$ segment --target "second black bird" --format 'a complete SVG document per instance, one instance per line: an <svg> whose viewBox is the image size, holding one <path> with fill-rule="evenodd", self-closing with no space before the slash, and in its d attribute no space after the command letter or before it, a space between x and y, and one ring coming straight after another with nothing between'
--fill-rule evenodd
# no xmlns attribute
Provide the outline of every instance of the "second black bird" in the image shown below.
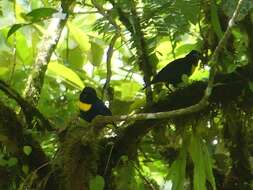
<svg viewBox="0 0 253 190"><path fill-rule="evenodd" d="M189 53L185 56L185 57L177 59L173 61L168 64L160 71L158 73L149 84L146 84L146 85L143 89L153 84L161 82L165 82L171 84L176 85L182 82L182 75L184 74L188 76L189 76L193 73L194 69L197 65L200 57L200 53L198 51L194 50L193 50Z"/></svg>
<svg viewBox="0 0 253 190"><path fill-rule="evenodd" d="M111 111L106 107L102 100L98 98L95 90L91 87L85 87L81 93L79 99L80 118L81 117L83 119L89 122L91 122L97 115L110 116L112 115Z"/></svg>

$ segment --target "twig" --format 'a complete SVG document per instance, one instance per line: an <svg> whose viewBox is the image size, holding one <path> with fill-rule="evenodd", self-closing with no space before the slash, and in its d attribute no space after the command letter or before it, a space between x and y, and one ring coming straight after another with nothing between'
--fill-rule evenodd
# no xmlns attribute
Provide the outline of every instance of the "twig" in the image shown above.
<svg viewBox="0 0 253 190"><path fill-rule="evenodd" d="M111 40L107 53L106 66L107 70L106 81L103 88L103 93L102 93L104 97L104 93L105 93L109 100L111 106L111 102L110 102L113 98L114 97L110 97L110 83L112 74L111 65L111 61L113 53L113 49L115 44L117 40L120 35L117 31L116 33Z"/></svg>
<svg viewBox="0 0 253 190"><path fill-rule="evenodd" d="M133 164L134 168L136 169L140 176L146 183L150 188L152 190L156 190L156 189L152 183L144 176L138 167L134 165L134 162Z"/></svg>

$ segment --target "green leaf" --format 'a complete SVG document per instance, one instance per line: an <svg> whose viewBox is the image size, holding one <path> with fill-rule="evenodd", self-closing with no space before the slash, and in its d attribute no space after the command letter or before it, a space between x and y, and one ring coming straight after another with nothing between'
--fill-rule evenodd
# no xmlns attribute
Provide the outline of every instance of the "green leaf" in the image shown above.
<svg viewBox="0 0 253 190"><path fill-rule="evenodd" d="M248 82L249 88L252 93L253 91L253 82Z"/></svg>
<svg viewBox="0 0 253 190"><path fill-rule="evenodd" d="M8 166L11 167L17 165L18 161L19 160L15 157L11 157L8 161Z"/></svg>
<svg viewBox="0 0 253 190"><path fill-rule="evenodd" d="M0 158L0 166L6 166L8 163L8 161L3 158Z"/></svg>
<svg viewBox="0 0 253 190"><path fill-rule="evenodd" d="M32 151L32 147L30 146L25 146L23 147L23 151L28 157L30 155Z"/></svg>
<svg viewBox="0 0 253 190"><path fill-rule="evenodd" d="M212 0L211 5L211 20L212 26L215 32L219 39L221 39L223 35L223 31L222 31L219 19L218 14L217 6L215 0Z"/></svg>
<svg viewBox="0 0 253 190"><path fill-rule="evenodd" d="M12 25L12 26L8 32L7 37L8 38L13 34L19 29L22 27L26 26L27 25L29 24L23 23L21 24L16 24Z"/></svg>
<svg viewBox="0 0 253 190"><path fill-rule="evenodd" d="M189 1L181 0L177 0L175 4L176 8L180 9L180 10L183 14L187 20L188 20L194 24L196 24L198 20L200 9L200 4L199 0L193 0Z"/></svg>
<svg viewBox="0 0 253 190"><path fill-rule="evenodd" d="M192 134L189 150L194 166L194 190L206 190L206 180L208 180L212 186L213 190L216 190L215 178L214 177L212 169L212 161L205 143L203 141L199 136L193 135Z"/></svg>
<svg viewBox="0 0 253 190"><path fill-rule="evenodd" d="M222 8L224 12L228 17L232 17L233 14L237 5L238 1L239 0L223 0L222 3ZM242 1L242 4L240 8L238 17L235 19L238 21L242 20L252 9L253 7L253 1L251 0L246 0Z"/></svg>
<svg viewBox="0 0 253 190"><path fill-rule="evenodd" d="M89 42L91 43L90 62L95 66L99 66L102 61L103 56L104 52L104 48L102 46L95 42Z"/></svg>
<svg viewBox="0 0 253 190"><path fill-rule="evenodd" d="M185 171L186 167L186 159L187 155L186 146L183 146L180 152L178 159L175 161L173 163L169 171L169 179L173 180L172 181L172 190L183 190L184 188Z"/></svg>
<svg viewBox="0 0 253 190"><path fill-rule="evenodd" d="M0 67L0 76L1 76L7 73L9 70L7 67L1 66Z"/></svg>
<svg viewBox="0 0 253 190"><path fill-rule="evenodd" d="M82 81L79 77L74 71L62 64L60 64L57 62L50 62L48 66L47 75L54 78L58 79L62 79L63 80L67 83L73 86L73 87L77 87L77 88L81 89L85 86L84 85Z"/></svg>
<svg viewBox="0 0 253 190"><path fill-rule="evenodd" d="M53 14L57 12L58 12L58 10L51 8L37 8L39 9L35 9L30 12L27 15L26 13L26 17L29 21L34 22L40 21L44 19L52 17Z"/></svg>
<svg viewBox="0 0 253 190"><path fill-rule="evenodd" d="M22 33L24 32L20 32L16 34L16 41L17 41L16 45L16 49L18 57L22 60L23 63L29 65L27 64L31 64L33 57L32 51L32 47L29 47L29 38L27 38L27 34Z"/></svg>
<svg viewBox="0 0 253 190"><path fill-rule="evenodd" d="M98 175L96 176L94 176L96 177L92 179L89 183L89 189L92 190L102 190L104 189L105 181L104 183L104 178L102 176Z"/></svg>
<svg viewBox="0 0 253 190"><path fill-rule="evenodd" d="M198 137L194 135L192 135L192 136L189 149L190 150L190 154L192 158L192 160L194 164L194 190L206 190L206 180L205 165L202 154L203 154L202 147L201 139Z"/></svg>
<svg viewBox="0 0 253 190"><path fill-rule="evenodd" d="M75 47L75 48L67 50L68 49L64 49L62 52L62 55L63 57L66 56L66 51L68 51L68 63L70 64L71 68L78 70L82 69L83 65L86 60L84 60L83 52L79 47Z"/></svg>
<svg viewBox="0 0 253 190"><path fill-rule="evenodd" d="M207 144L203 144L203 153L205 166L205 170L207 179L210 183L212 186L213 190L216 190L216 185L214 176L212 168L213 166L211 157L208 151L208 149L206 145Z"/></svg>
<svg viewBox="0 0 253 190"><path fill-rule="evenodd" d="M185 43L178 45L175 51L176 51L176 56L179 57L184 56L189 53L192 49L197 49L196 44L197 43Z"/></svg>
<svg viewBox="0 0 253 190"><path fill-rule="evenodd" d="M79 46L83 52L87 54L91 47L91 46L88 35L86 35L86 33L82 31L79 27L74 24L70 22L68 22L67 25L69 29L70 33L70 34L74 39L75 41Z"/></svg>
<svg viewBox="0 0 253 190"><path fill-rule="evenodd" d="M22 171L26 174L28 174L29 170L29 166L27 165L22 165Z"/></svg>

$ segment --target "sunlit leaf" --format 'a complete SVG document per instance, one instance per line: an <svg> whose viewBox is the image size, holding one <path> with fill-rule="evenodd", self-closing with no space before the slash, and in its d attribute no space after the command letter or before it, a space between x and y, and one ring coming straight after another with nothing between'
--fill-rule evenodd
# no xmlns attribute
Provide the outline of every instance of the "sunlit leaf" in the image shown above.
<svg viewBox="0 0 253 190"><path fill-rule="evenodd" d="M26 13L26 17L29 21L33 22L40 21L44 19L52 17L53 14L59 11L55 10L57 9L51 8L37 8L39 9L35 9L30 12L27 15Z"/></svg>
<svg viewBox="0 0 253 190"><path fill-rule="evenodd" d="M82 69L82 67L84 63L84 58L82 50L78 47L71 49L68 50L68 63L72 66L70 67L78 70ZM67 50L65 49L62 53L65 55Z"/></svg>
<svg viewBox="0 0 253 190"><path fill-rule="evenodd" d="M1 66L0 67L0 76L1 76L7 73L9 70L7 67Z"/></svg>
<svg viewBox="0 0 253 190"><path fill-rule="evenodd" d="M68 26L70 33L70 34L74 39L76 43L77 43L84 53L88 53L89 49L90 51L91 46L90 44L88 35L82 30L77 26L74 24L70 22L68 22L67 26Z"/></svg>
<svg viewBox="0 0 253 190"><path fill-rule="evenodd" d="M29 47L28 43L29 39L26 35L20 32L19 31L16 35L16 41L17 39L16 45L16 49L18 57L19 57L24 64L31 64L31 62L33 55L31 54L32 48L29 48Z"/></svg>
<svg viewBox="0 0 253 190"><path fill-rule="evenodd" d="M104 48L97 43L95 42L91 42L91 52L89 58L90 56L90 62L95 66L99 66L102 60L104 52Z"/></svg>
<svg viewBox="0 0 253 190"><path fill-rule="evenodd" d="M10 29L8 32L7 37L8 38L13 34L19 29L22 27L29 25L25 23L21 23L23 24L14 24Z"/></svg>
<svg viewBox="0 0 253 190"><path fill-rule="evenodd" d="M62 64L60 64L57 62L50 62L48 66L48 68L47 75L48 75L54 78L59 78L63 80L69 84L77 88L82 89L84 85L82 81L79 77L74 71L67 67Z"/></svg>

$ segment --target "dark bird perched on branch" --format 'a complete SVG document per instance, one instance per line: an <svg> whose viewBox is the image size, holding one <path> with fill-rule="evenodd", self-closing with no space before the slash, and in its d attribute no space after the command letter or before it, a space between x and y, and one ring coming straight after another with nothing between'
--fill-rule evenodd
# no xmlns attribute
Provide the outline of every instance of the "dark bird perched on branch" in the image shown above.
<svg viewBox="0 0 253 190"><path fill-rule="evenodd" d="M91 122L97 115L110 116L112 115L111 111L106 107L102 100L100 100L97 96L95 89L94 89L91 87L85 87L81 93L79 99L80 118L81 117L83 119L89 122Z"/></svg>
<svg viewBox="0 0 253 190"><path fill-rule="evenodd" d="M142 89L144 89L153 84L161 82L165 82L171 84L175 85L174 86L182 82L182 75L184 74L188 76L190 76L194 71L198 63L200 56L201 56L199 52L195 50L192 50L192 51L185 56L185 57L177 59L173 61L168 64L160 71L158 73L149 84L145 84L147 85Z"/></svg>

